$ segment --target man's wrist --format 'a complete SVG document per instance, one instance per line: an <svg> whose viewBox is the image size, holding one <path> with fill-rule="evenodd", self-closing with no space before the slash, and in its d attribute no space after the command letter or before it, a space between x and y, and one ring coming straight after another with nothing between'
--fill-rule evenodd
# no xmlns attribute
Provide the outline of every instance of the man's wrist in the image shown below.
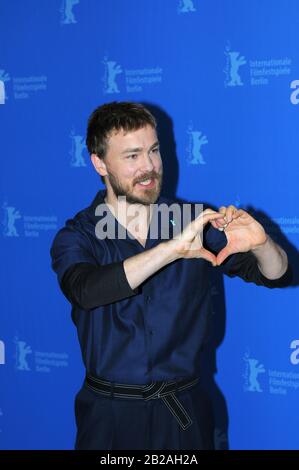
<svg viewBox="0 0 299 470"><path fill-rule="evenodd" d="M284 250L278 245L267 235L267 239L265 243L252 250L253 253L257 259L259 269L263 275L269 279L277 279L281 277L286 271L288 266L288 258Z"/></svg>
<svg viewBox="0 0 299 470"><path fill-rule="evenodd" d="M180 258L180 256L176 248L177 245L176 240L173 239L163 242L159 245L161 248L164 257L165 255L166 257L168 262L172 262Z"/></svg>
<svg viewBox="0 0 299 470"><path fill-rule="evenodd" d="M257 256L263 252L266 249L271 246L272 242L271 238L266 234L266 236L265 241L255 247L250 250L255 256Z"/></svg>

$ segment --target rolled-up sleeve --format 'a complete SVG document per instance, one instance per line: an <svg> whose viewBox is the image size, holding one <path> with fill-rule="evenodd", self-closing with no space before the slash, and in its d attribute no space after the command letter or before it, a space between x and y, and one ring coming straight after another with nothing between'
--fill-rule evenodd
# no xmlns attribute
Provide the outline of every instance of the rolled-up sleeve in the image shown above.
<svg viewBox="0 0 299 470"><path fill-rule="evenodd" d="M85 310L96 308L96 307L113 303L135 295L139 289L132 290L127 280L123 265L123 262L116 262L102 266L95 266L91 264L81 263L71 266L64 275L61 284L61 288L64 294L73 305L76 305Z"/></svg>
<svg viewBox="0 0 299 470"><path fill-rule="evenodd" d="M81 228L69 220L64 228L58 232L54 240L51 248L52 268L56 273L61 290L69 301L74 305L79 307L84 310L88 310L103 305L115 302L134 295L138 292L138 289L132 290L129 284L124 270L123 261L102 265L94 254L92 244L88 237Z"/></svg>
<svg viewBox="0 0 299 470"><path fill-rule="evenodd" d="M258 266L257 260L253 253L249 251L245 253L239 253L231 256L226 265L223 266L224 273L230 277L234 277L237 276L241 278L246 282L252 282L258 285L264 286L270 288L281 288L290 286L293 278L291 265L289 263L286 271L280 278L274 279L269 279L263 275Z"/></svg>
<svg viewBox="0 0 299 470"><path fill-rule="evenodd" d="M237 276L243 279L244 281L253 283L270 288L281 288L290 286L292 283L293 275L291 266L289 262L286 272L279 278L275 279L269 279L263 275L258 266L257 259L251 251L239 253L229 256L219 268L222 272L230 277L234 277ZM205 232L204 244L208 249L215 254L219 253L224 246L228 243L224 232L216 229L210 226Z"/></svg>

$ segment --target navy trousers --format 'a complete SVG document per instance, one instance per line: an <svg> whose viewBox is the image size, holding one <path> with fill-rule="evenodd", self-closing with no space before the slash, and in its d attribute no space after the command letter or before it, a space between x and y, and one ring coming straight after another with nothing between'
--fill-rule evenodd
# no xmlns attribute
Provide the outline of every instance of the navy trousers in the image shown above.
<svg viewBox="0 0 299 470"><path fill-rule="evenodd" d="M146 401L126 398L105 397L83 385L76 397L75 404L75 411L77 427L75 450L204 450L213 449L213 423L211 406L205 392L201 389L200 382L190 389L175 393L177 397L191 418L193 423L184 431L178 422L161 399L155 399Z"/></svg>

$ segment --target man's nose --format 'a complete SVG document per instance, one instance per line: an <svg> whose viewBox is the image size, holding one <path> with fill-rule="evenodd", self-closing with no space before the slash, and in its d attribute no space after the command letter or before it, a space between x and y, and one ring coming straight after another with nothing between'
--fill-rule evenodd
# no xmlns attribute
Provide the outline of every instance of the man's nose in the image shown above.
<svg viewBox="0 0 299 470"><path fill-rule="evenodd" d="M151 158L150 155L146 154L144 154L142 160L142 170L145 172L149 172L153 170L154 168L154 166Z"/></svg>

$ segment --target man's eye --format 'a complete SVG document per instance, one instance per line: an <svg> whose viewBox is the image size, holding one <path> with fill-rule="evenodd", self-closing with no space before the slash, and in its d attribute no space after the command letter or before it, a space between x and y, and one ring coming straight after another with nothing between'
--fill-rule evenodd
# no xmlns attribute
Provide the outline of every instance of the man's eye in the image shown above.
<svg viewBox="0 0 299 470"><path fill-rule="evenodd" d="M157 148L152 149L152 152L157 153L159 153L159 149L160 151L159 147L155 147Z"/></svg>
<svg viewBox="0 0 299 470"><path fill-rule="evenodd" d="M127 158L129 159L133 159L133 160L137 158L138 154L130 154L132 155L128 155Z"/></svg>

